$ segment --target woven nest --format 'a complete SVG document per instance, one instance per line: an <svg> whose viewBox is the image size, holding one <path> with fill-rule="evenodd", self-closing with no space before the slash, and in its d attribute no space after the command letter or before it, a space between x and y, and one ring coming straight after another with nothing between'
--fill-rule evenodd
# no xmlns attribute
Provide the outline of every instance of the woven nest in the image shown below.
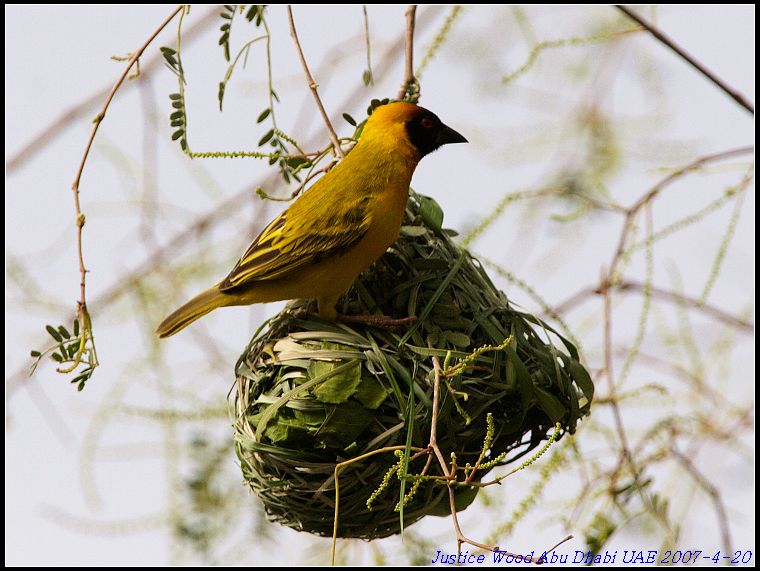
<svg viewBox="0 0 760 571"><path fill-rule="evenodd" d="M487 432L487 413L493 417L492 441L483 461L496 459L488 469L520 459L549 437L560 423L559 435L575 431L578 420L589 412L594 386L578 359L576 348L539 319L510 307L505 295L497 290L477 260L450 240L451 231L441 229L442 213L434 200L414 194L410 199L400 237L392 249L362 274L337 307L344 314L416 315L419 320L401 331L362 325L324 322L309 311L308 301L295 301L257 332L237 364L235 444L246 484L260 497L270 519L295 529L328 536L333 534L336 464L389 445L426 448L430 435L432 399L433 355L455 364L481 346L508 343L503 350L483 352L459 374L442 378L438 422L438 445L446 457L455 452L458 466L475 465L483 450ZM397 509L402 483L394 476L369 510L366 502L398 459L390 451L355 462L341 471L337 537L380 538L400 532L401 524ZM427 515L449 514L448 489L437 480L424 479L403 511L405 527ZM473 501L479 488L457 488L456 509L463 509ZM424 454L407 465L407 474L420 474L428 456ZM478 470L473 480L478 482L489 470ZM552 345L549 332L559 341Z"/></svg>

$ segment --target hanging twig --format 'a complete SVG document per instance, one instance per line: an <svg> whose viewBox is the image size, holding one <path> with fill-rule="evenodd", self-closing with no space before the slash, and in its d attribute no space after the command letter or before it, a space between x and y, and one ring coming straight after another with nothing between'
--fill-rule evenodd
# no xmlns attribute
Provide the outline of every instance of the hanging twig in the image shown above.
<svg viewBox="0 0 760 571"><path fill-rule="evenodd" d="M420 96L418 83L414 74L413 61L413 47L416 13L417 5L410 5L405 13L406 17L405 50L406 55L405 60L405 70L404 79L395 99L402 100L407 99L415 104L418 101Z"/></svg>
<svg viewBox="0 0 760 571"><path fill-rule="evenodd" d="M629 8L623 5L615 5L615 7L631 19L636 22L652 34L658 40L674 52L709 80L751 114L755 113L753 104L746 100L742 94L728 85L709 70L692 56L656 27L639 16Z"/></svg>
<svg viewBox="0 0 760 571"><path fill-rule="evenodd" d="M80 275L80 298L78 302L77 314L81 323L82 331L80 349L77 354L77 358L73 366L60 372L70 372L78 365L78 361L81 356L84 344L88 338L92 341L91 323L86 303L86 275L87 271L84 262L82 240L82 232L86 219L84 214L81 210L79 195L79 186L86 162L99 126L105 117L107 111L116 93L142 54L154 39L177 14L185 8L180 4L169 16L151 35L140 48L132 54L124 70L113 86L101 110L93 120L94 124L72 186L76 218L77 234L77 250Z"/></svg>
<svg viewBox="0 0 760 571"><path fill-rule="evenodd" d="M287 5L287 12L291 35L293 39L310 89L321 114L337 156L344 157L337 134L334 130L320 98L317 89L318 85L315 81L310 72L301 47L297 34L294 22L291 5Z"/></svg>

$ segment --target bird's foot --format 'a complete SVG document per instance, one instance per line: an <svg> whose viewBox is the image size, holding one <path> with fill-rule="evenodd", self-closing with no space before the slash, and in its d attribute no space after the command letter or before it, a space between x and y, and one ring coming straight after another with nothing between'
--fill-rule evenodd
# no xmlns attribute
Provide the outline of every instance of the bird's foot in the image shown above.
<svg viewBox="0 0 760 571"><path fill-rule="evenodd" d="M415 322L417 319L416 315L404 318L394 318L382 315L353 315L337 314L337 320L346 323L357 323L385 329L393 329L403 327Z"/></svg>

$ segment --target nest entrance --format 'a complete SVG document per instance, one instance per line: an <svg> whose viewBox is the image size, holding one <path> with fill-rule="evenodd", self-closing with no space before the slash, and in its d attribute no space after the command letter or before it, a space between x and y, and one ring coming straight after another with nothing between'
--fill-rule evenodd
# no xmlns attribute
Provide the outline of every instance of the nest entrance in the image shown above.
<svg viewBox="0 0 760 571"><path fill-rule="evenodd" d="M450 351L454 364L481 346L507 344L503 350L485 352L469 362L459 374L441 380L441 400L438 413L438 445L445 454L456 453L458 466L475 465L482 453L487 434L486 414L493 415L492 439L485 461L497 459L488 469L515 461L549 438L557 422L561 424L560 435L575 431L578 420L589 412L594 385L578 359L576 348L539 319L510 307L505 295L498 291L476 259L452 242L448 231L441 229L442 212L431 198L412 195L398 243L359 277L338 308L344 314L381 313L392 317L419 316L406 330L392 331L359 324L326 323L306 312L308 301L295 301L258 331L237 363L235 442L245 481L263 502L269 519L293 528L325 536L333 535L334 473L336 464L384 447L404 445L426 448L431 424L433 355L443 360ZM394 477L368 510L366 501L398 459L384 452L353 463L341 471L338 536L372 539L400 532L398 504L402 483ZM422 481L404 512L405 527L427 515L449 515L448 491L441 483L428 479ZM466 508L475 498L478 488L462 488L457 491L457 510ZM423 455L409 464L406 472L418 475L428 457ZM479 470L472 480L479 481L489 470ZM554 346L549 338L549 331L560 341Z"/></svg>

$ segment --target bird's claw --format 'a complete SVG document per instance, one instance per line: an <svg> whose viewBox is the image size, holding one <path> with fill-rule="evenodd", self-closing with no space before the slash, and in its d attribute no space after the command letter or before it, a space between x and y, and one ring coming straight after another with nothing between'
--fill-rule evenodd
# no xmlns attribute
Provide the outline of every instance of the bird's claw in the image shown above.
<svg viewBox="0 0 760 571"><path fill-rule="evenodd" d="M352 315L338 314L337 320L346 323L357 323L385 329L392 329L404 327L416 321L418 317L414 316L403 318L394 318L382 315Z"/></svg>

